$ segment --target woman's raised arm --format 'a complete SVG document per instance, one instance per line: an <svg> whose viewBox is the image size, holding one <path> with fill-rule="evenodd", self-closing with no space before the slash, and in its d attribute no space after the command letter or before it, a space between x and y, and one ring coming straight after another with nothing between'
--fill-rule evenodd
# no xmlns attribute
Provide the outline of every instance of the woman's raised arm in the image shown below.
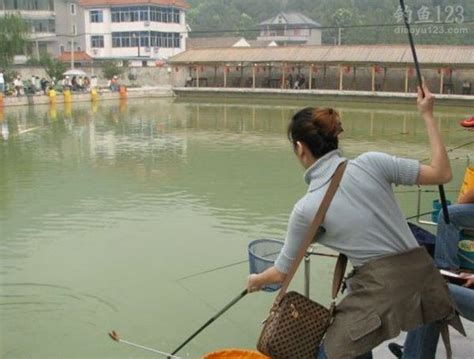
<svg viewBox="0 0 474 359"><path fill-rule="evenodd" d="M418 94L417 105L425 124L429 140L431 153L431 163L428 165L421 165L418 180L418 184L423 185L429 185L444 184L448 182L452 179L452 173L449 159L437 124L433 116L434 100L434 96L424 84L423 86L424 96L420 88L418 88Z"/></svg>

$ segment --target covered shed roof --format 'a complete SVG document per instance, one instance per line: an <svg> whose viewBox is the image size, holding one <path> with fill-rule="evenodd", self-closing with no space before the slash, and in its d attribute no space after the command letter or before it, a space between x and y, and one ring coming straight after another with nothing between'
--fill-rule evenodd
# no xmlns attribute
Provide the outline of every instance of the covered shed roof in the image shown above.
<svg viewBox="0 0 474 359"><path fill-rule="evenodd" d="M301 63L353 64L389 64L393 66L404 66L414 63L409 45L357 45L325 46L302 46L280 47L250 48L229 48L195 49L185 51L171 58L171 64L191 64L195 63L204 64L241 63L245 62L254 63L282 62ZM474 67L474 46L451 46L429 45L418 45L417 50L418 59L421 64L435 66L443 66L452 65L458 67Z"/></svg>

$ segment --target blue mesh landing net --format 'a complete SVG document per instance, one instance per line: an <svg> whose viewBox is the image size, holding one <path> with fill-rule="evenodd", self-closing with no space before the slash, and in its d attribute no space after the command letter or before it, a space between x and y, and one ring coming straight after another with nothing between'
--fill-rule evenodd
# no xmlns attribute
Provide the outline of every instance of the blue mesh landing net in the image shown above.
<svg viewBox="0 0 474 359"><path fill-rule="evenodd" d="M248 247L250 272L252 274L258 274L264 271L268 268L274 265L274 263L278 256L283 246L283 242L278 240L270 239L260 239L250 242ZM276 284L272 285L265 286L262 290L269 292L277 291L282 285Z"/></svg>

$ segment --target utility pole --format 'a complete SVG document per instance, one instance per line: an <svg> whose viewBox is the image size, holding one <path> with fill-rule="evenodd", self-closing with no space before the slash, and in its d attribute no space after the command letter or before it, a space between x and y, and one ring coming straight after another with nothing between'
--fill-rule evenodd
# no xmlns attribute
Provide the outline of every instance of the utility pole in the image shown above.
<svg viewBox="0 0 474 359"><path fill-rule="evenodd" d="M74 36L71 36L71 69L74 69Z"/></svg>
<svg viewBox="0 0 474 359"><path fill-rule="evenodd" d="M138 56L139 59L140 57L140 34L133 33L132 37L136 40L137 44Z"/></svg>
<svg viewBox="0 0 474 359"><path fill-rule="evenodd" d="M31 30L32 34L32 38L34 38L35 44L35 56L38 61L40 60L39 46L39 42L35 27L33 26Z"/></svg>
<svg viewBox="0 0 474 359"><path fill-rule="evenodd" d="M339 47L341 45L341 41L342 29L340 26L338 29L338 43Z"/></svg>

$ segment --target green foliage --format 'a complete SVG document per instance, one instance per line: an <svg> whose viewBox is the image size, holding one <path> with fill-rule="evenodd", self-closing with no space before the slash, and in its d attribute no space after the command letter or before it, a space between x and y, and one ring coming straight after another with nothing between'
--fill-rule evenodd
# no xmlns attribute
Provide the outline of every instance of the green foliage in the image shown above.
<svg viewBox="0 0 474 359"><path fill-rule="evenodd" d="M102 70L103 74L106 79L111 79L115 76L119 76L122 72L123 70L119 67L115 61L105 61L103 65Z"/></svg>
<svg viewBox="0 0 474 359"><path fill-rule="evenodd" d="M17 71L10 69L6 69L4 73L4 77L5 83L12 83L15 78L17 77L18 73Z"/></svg>
<svg viewBox="0 0 474 359"><path fill-rule="evenodd" d="M51 79L55 78L57 80L61 79L63 76L63 74L68 68L69 67L67 63L61 62L57 59L48 54L44 54L41 56L40 63L41 65L44 69L47 74Z"/></svg>
<svg viewBox="0 0 474 359"><path fill-rule="evenodd" d="M399 6L399 0L246 0L188 0L191 6L187 16L192 31L189 36L244 36L251 39L259 35L259 23L275 15L280 11L298 11L318 22L325 27L333 27L323 29L323 43L333 44L337 38L338 32L337 27L374 24L381 25L398 24L395 14ZM474 0L405 0L406 5L413 11L413 15L417 16L417 11L421 6L425 6L430 10L432 20L439 17L441 21L445 21L450 11L454 8L458 7L456 14L462 7L463 19L462 23L455 22L442 26L435 24L426 27L426 31L415 36L415 42L421 44L459 44L474 45ZM353 27L342 30L342 44L369 44L406 43L407 37L405 33L396 30L398 26L382 26L378 27ZM403 22L397 25L403 27Z"/></svg>
<svg viewBox="0 0 474 359"><path fill-rule="evenodd" d="M6 14L4 17L0 17L0 67L6 68L12 64L15 55L22 53L27 39L27 26L20 16Z"/></svg>

